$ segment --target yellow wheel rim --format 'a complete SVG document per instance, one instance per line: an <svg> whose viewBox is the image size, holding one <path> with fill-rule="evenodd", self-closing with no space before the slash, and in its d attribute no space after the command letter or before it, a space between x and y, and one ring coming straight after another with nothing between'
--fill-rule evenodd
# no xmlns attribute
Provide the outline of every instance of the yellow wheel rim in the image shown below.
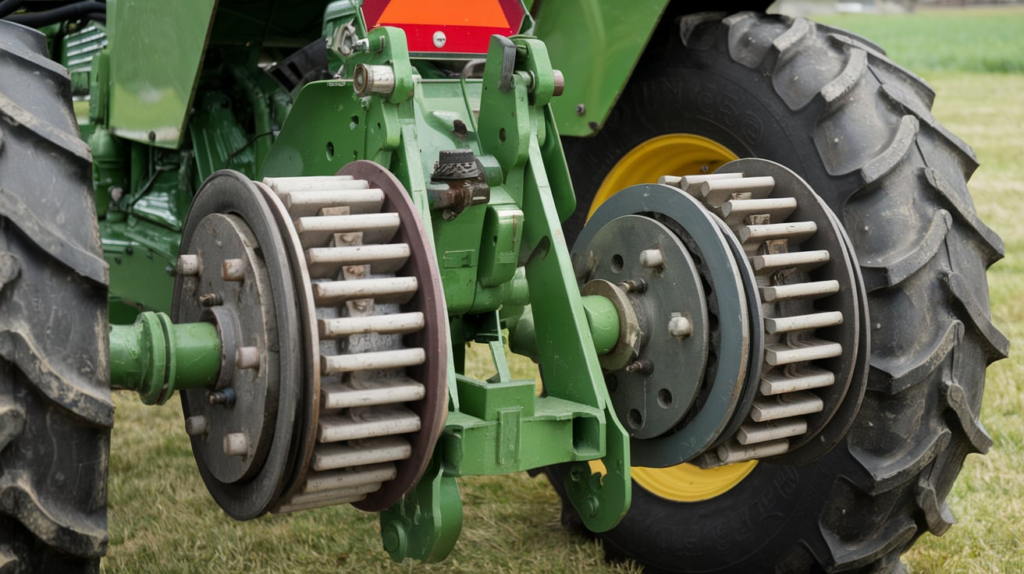
<svg viewBox="0 0 1024 574"><path fill-rule="evenodd" d="M610 197L622 189L642 183L656 183L661 175L688 175L712 172L723 164L739 158L723 145L701 136L689 134L670 134L653 138L641 143L621 158L609 172L596 193L588 213L588 218ZM728 492L750 474L758 461L748 461L706 470L686 463L666 468L631 467L633 480L652 494L671 501L692 502L710 499ZM594 472L604 472L600 461L590 463Z"/></svg>

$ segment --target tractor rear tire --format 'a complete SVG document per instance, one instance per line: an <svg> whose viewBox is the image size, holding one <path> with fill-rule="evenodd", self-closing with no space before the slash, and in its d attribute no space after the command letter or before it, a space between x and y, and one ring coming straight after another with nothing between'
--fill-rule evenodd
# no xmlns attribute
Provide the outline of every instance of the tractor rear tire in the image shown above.
<svg viewBox="0 0 1024 574"><path fill-rule="evenodd" d="M608 553L634 559L656 572L747 572L890 571L900 566L899 558L925 530L940 535L955 521L945 501L968 453L984 453L992 443L979 421L986 365L1007 355L1009 341L991 324L985 270L1003 255L1003 243L977 216L965 183L978 164L973 150L938 124L929 112L934 94L923 81L889 61L879 48L856 36L805 20L749 12L733 15L695 14L674 21L671 33L655 36L605 126L595 137L563 140L580 208L564 227L570 242L578 235L597 189L619 159L648 139L664 134L694 134L718 142L740 157L759 157L779 162L801 174L839 216L853 242L869 293L871 352L868 391L848 437L826 456L804 467L760 463L741 483L716 497L694 503L664 499L634 483L632 507L618 527L600 536ZM563 491L562 467L546 470L558 490ZM563 522L581 524L572 507L564 501Z"/></svg>
<svg viewBox="0 0 1024 574"><path fill-rule="evenodd" d="M109 440L114 411L109 388L107 303L108 267L103 261L91 182L91 153L81 138L71 105L69 72L49 58L43 33L0 20L0 572L96 572L107 544L106 492Z"/></svg>

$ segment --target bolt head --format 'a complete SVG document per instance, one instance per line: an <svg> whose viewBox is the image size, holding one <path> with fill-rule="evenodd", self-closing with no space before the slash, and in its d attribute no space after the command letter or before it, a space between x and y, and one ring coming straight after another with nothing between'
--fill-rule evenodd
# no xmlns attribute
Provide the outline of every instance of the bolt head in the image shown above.
<svg viewBox="0 0 1024 574"><path fill-rule="evenodd" d="M177 264L177 273L184 276L194 276L199 274L201 270L201 262L199 256L194 254L185 254L179 256Z"/></svg>
<svg viewBox="0 0 1024 574"><path fill-rule="evenodd" d="M257 369L260 365L260 352L258 347L252 346L238 348L236 352L236 368L243 369Z"/></svg>
<svg viewBox="0 0 1024 574"><path fill-rule="evenodd" d="M224 281L239 282L243 281L245 277L245 272L246 264L244 259L237 258L239 259L227 259L222 262L222 278Z"/></svg>
<svg viewBox="0 0 1024 574"><path fill-rule="evenodd" d="M577 115L581 116L585 115L586 111L586 107L584 103L580 103L576 105L575 111Z"/></svg>
<svg viewBox="0 0 1024 574"><path fill-rule="evenodd" d="M248 452L248 436L243 432L225 434L223 442L224 453L228 456L245 456Z"/></svg>
<svg viewBox="0 0 1024 574"><path fill-rule="evenodd" d="M669 321L668 327L670 335L677 338L682 338L689 337L693 332L692 324L688 318L681 316L672 316Z"/></svg>
<svg viewBox="0 0 1024 574"><path fill-rule="evenodd" d="M209 418L204 415L195 415L185 419L185 427L186 433L190 436L198 436L207 434L209 431L210 423Z"/></svg>
<svg viewBox="0 0 1024 574"><path fill-rule="evenodd" d="M201 306L206 308L215 307L223 304L223 299L219 294L215 293L207 293L200 296L198 300Z"/></svg>
<svg viewBox="0 0 1024 574"><path fill-rule="evenodd" d="M557 97L561 95L564 91L565 85L565 80L564 76L560 70L553 70L554 84L553 97Z"/></svg>
<svg viewBox="0 0 1024 574"><path fill-rule="evenodd" d="M656 269L664 266L664 255L660 249L648 249L640 252L640 262L643 267L651 269Z"/></svg>
<svg viewBox="0 0 1024 574"><path fill-rule="evenodd" d="M442 31L436 31L433 35L433 43L435 47L439 49L444 47L446 43L447 39L445 33Z"/></svg>

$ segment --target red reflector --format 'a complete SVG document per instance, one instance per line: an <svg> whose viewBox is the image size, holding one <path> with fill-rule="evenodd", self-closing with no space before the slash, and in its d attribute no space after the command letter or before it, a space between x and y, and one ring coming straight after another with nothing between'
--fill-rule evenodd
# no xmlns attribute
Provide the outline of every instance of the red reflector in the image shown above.
<svg viewBox="0 0 1024 574"><path fill-rule="evenodd" d="M494 34L509 36L517 34L525 16L525 9L519 0L365 0L361 9L368 29L384 26L402 28L406 34L410 52L415 55L477 55L486 53L490 36Z"/></svg>

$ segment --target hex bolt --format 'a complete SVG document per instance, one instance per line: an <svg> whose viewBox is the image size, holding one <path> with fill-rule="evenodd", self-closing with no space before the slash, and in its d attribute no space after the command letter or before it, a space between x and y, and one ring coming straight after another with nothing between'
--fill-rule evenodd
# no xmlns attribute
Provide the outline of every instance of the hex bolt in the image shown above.
<svg viewBox="0 0 1024 574"><path fill-rule="evenodd" d="M222 279L225 281L240 282L244 280L246 264L244 259L237 258L239 259L227 259L222 262Z"/></svg>
<svg viewBox="0 0 1024 574"><path fill-rule="evenodd" d="M229 407L233 406L235 402L235 393L233 389L230 388L226 388L219 391L211 392L208 397L208 401L211 406L222 405Z"/></svg>
<svg viewBox="0 0 1024 574"><path fill-rule="evenodd" d="M619 283L617 286L628 293L642 293L646 291L647 286L645 281L641 279L632 279Z"/></svg>
<svg viewBox="0 0 1024 574"><path fill-rule="evenodd" d="M198 275L201 271L201 261L198 255L192 254L185 254L179 256L177 264L177 273L184 276L193 276Z"/></svg>
<svg viewBox="0 0 1024 574"><path fill-rule="evenodd" d="M241 369L257 369L260 365L260 352L258 347L252 346L242 347L237 349L236 354L236 368Z"/></svg>
<svg viewBox="0 0 1024 574"><path fill-rule="evenodd" d="M200 295L198 299L201 306L208 308L217 306L222 305L223 301L222 297L216 293L205 293L207 294Z"/></svg>
<svg viewBox="0 0 1024 574"><path fill-rule="evenodd" d="M210 424L208 416L203 415L196 415L185 418L185 427L186 433L190 436L199 436L207 434L209 432Z"/></svg>
<svg viewBox="0 0 1024 574"><path fill-rule="evenodd" d="M653 370L653 363L648 359L640 359L631 363L625 367L625 372L633 373L650 374Z"/></svg>
<svg viewBox="0 0 1024 574"><path fill-rule="evenodd" d="M648 268L660 268L664 266L664 255L660 249L648 249L640 252L640 262L643 267Z"/></svg>
<svg viewBox="0 0 1024 574"><path fill-rule="evenodd" d="M442 31L435 31L432 38L434 46L439 49L444 47L446 43L446 34Z"/></svg>
<svg viewBox="0 0 1024 574"><path fill-rule="evenodd" d="M589 495L584 498L582 502L583 509L590 518L596 516L600 507L599 501L593 496Z"/></svg>
<svg viewBox="0 0 1024 574"><path fill-rule="evenodd" d="M227 456L245 456L248 452L248 436L243 432L238 432L234 433L230 433L224 436L223 444L224 452Z"/></svg>
<svg viewBox="0 0 1024 574"><path fill-rule="evenodd" d="M668 326L670 335L677 338L686 338L693 334L693 326L689 319L677 313L673 313L673 314L669 321Z"/></svg>

